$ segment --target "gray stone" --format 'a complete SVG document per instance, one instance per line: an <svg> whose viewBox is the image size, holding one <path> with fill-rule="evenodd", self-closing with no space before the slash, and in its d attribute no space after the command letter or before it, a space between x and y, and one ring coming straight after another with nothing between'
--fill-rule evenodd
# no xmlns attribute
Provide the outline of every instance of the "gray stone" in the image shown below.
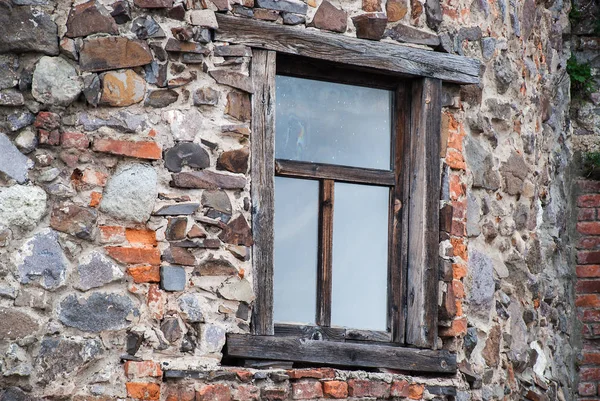
<svg viewBox="0 0 600 401"><path fill-rule="evenodd" d="M30 335L34 335L39 328L39 325L34 318L12 307L6 308L0 306L0 320L2 323L0 326L0 340L11 340L23 338Z"/></svg>
<svg viewBox="0 0 600 401"><path fill-rule="evenodd" d="M37 401L38 399L23 391L17 387L8 387L4 392L0 391L0 401Z"/></svg>
<svg viewBox="0 0 600 401"><path fill-rule="evenodd" d="M441 9L439 0L426 0L425 3L426 21L428 26L432 29L437 31L442 21L443 17L442 11Z"/></svg>
<svg viewBox="0 0 600 401"><path fill-rule="evenodd" d="M481 210L477 199L470 191L467 196L467 222L466 224L467 236L471 237L475 237L480 236L481 232L479 225Z"/></svg>
<svg viewBox="0 0 600 401"><path fill-rule="evenodd" d="M386 35L395 40L401 42L434 46L434 47L440 45L440 38L435 34L406 25L400 23L391 28L386 31Z"/></svg>
<svg viewBox="0 0 600 401"><path fill-rule="evenodd" d="M175 141L186 141L190 142L195 140L203 130L203 122L204 118L198 109L192 108L184 112L177 110L171 110L163 112L162 116L165 121L169 123L172 135ZM195 150L198 145L186 144L181 143L173 148L175 153L168 154L169 157L175 156L174 165L180 157L184 158L186 152L189 151L200 152ZM188 151L181 153L181 156L176 156L178 155L177 150L180 146ZM194 161L197 158L204 157L201 155L194 155ZM205 159L202 165L206 164ZM166 152L164 157L167 157Z"/></svg>
<svg viewBox="0 0 600 401"><path fill-rule="evenodd" d="M210 29L205 27L199 27L194 30L195 34L194 35L194 41L204 44L210 43L212 40L212 33Z"/></svg>
<svg viewBox="0 0 600 401"><path fill-rule="evenodd" d="M18 111L7 116L7 124L8 128L11 132L15 132L23 128L31 125L35 120L35 116L28 111Z"/></svg>
<svg viewBox="0 0 600 401"><path fill-rule="evenodd" d="M122 110L121 112L112 114L111 117L103 118L84 113L79 114L79 124L83 125L85 131L95 131L103 127L111 128L126 133L134 133L139 130L143 130L147 127L146 118L144 115L133 114Z"/></svg>
<svg viewBox="0 0 600 401"><path fill-rule="evenodd" d="M178 100L179 94L175 91L171 89L165 90L158 90L150 91L147 96L145 102L145 106L157 108L161 108L166 107Z"/></svg>
<svg viewBox="0 0 600 401"><path fill-rule="evenodd" d="M116 174L111 177L106 185L100 205L100 210L117 219L140 223L144 223L149 219L154 207L154 202L158 195L157 186L157 173L150 165L142 164L127 164L119 167Z"/></svg>
<svg viewBox="0 0 600 401"><path fill-rule="evenodd" d="M187 166L200 169L206 168L210 166L210 158L208 152L199 145L194 143L186 142L182 142L167 150L164 155L165 167L172 172L180 172L183 166Z"/></svg>
<svg viewBox="0 0 600 401"><path fill-rule="evenodd" d="M225 191L217 190L207 190L202 193L201 203L203 207L207 207L219 211L219 212L231 215L232 213L232 206L229 197Z"/></svg>
<svg viewBox="0 0 600 401"><path fill-rule="evenodd" d="M101 4L94 0L92 0L72 7L67 22L67 31L65 35L70 38L83 37L94 34L99 33L118 34L118 28L114 20L110 15L107 9Z"/></svg>
<svg viewBox="0 0 600 401"><path fill-rule="evenodd" d="M526 178L529 172L529 167L525 162L523 156L513 151L506 162L500 167L500 171L504 179L505 185L505 189L509 195L518 195L522 190L525 178Z"/></svg>
<svg viewBox="0 0 600 401"><path fill-rule="evenodd" d="M459 30L458 37L459 43L461 43L465 40L470 41L479 41L482 37L482 33L481 28L477 26L472 26L474 27L463 27Z"/></svg>
<svg viewBox="0 0 600 401"><path fill-rule="evenodd" d="M45 192L41 188L34 186L29 186L16 185L4 188L0 188L0 224L9 227L20 227L26 229L31 229L37 224L45 213L47 196Z"/></svg>
<svg viewBox="0 0 600 401"><path fill-rule="evenodd" d="M500 178L497 169L494 165L493 157L492 153L485 150L477 138L470 138L465 143L467 160L470 170L473 175L473 188L483 188L493 190L497 190L500 186Z"/></svg>
<svg viewBox="0 0 600 401"><path fill-rule="evenodd" d="M297 25L304 24L306 21L306 17L304 16L286 12L283 12L282 15L283 19L283 23L287 25Z"/></svg>
<svg viewBox="0 0 600 401"><path fill-rule="evenodd" d="M33 368L29 362L29 358L25 349L14 343L9 345L4 360L4 365L2 374L6 377L15 376L27 377L31 375Z"/></svg>
<svg viewBox="0 0 600 401"><path fill-rule="evenodd" d="M11 299L15 300L17 294L16 289L6 286L0 286L0 298Z"/></svg>
<svg viewBox="0 0 600 401"><path fill-rule="evenodd" d="M43 182L45 183L50 182L54 180L60 176L61 170L57 168L53 167L54 168L49 168L42 170L36 181L39 182Z"/></svg>
<svg viewBox="0 0 600 401"><path fill-rule="evenodd" d="M123 273L116 263L99 252L93 250L93 252L79 260L78 271L79 279L77 284L77 288L86 291L92 288L100 287L114 281L117 281L123 278Z"/></svg>
<svg viewBox="0 0 600 401"><path fill-rule="evenodd" d="M178 300L179 307L184 314L187 321L191 323L199 323L204 321L204 317L202 312L201 301L202 297L200 294L192 293L187 293L182 295Z"/></svg>
<svg viewBox="0 0 600 401"><path fill-rule="evenodd" d="M70 375L74 375L90 363L102 356L103 352L103 347L101 341L96 339L85 339L78 337L74 338L58 337L45 337L41 342L38 356L35 361L35 366L38 373L38 381L46 384L56 380Z"/></svg>
<svg viewBox="0 0 600 401"><path fill-rule="evenodd" d="M166 317L161 324L161 330L163 333L165 338L168 342L173 343L180 339L182 335L182 331L177 318L175 317Z"/></svg>
<svg viewBox="0 0 600 401"><path fill-rule="evenodd" d="M37 135L33 129L27 128L18 134L14 141L15 144L19 150L23 153L28 154L35 150L38 144Z"/></svg>
<svg viewBox="0 0 600 401"><path fill-rule="evenodd" d="M199 276L235 276L239 274L239 271L227 260L222 258L218 259L211 257L209 259L202 261L200 265L195 268L192 275Z"/></svg>
<svg viewBox="0 0 600 401"><path fill-rule="evenodd" d="M496 120L508 120L512 121L512 108L509 103L501 102L495 98L486 99L485 103L491 117Z"/></svg>
<svg viewBox="0 0 600 401"><path fill-rule="evenodd" d="M308 8L307 4L299 0L255 0L256 7L268 9L278 11L306 15Z"/></svg>
<svg viewBox="0 0 600 401"><path fill-rule="evenodd" d="M485 254L475 249L471 249L469 253L468 270L469 273L467 278L469 309L471 316L480 318L487 321L493 301L495 286L493 275L494 269L492 260Z"/></svg>
<svg viewBox="0 0 600 401"><path fill-rule="evenodd" d="M249 93L253 93L253 86L252 81L249 76L238 72L226 70L210 70L209 74L216 82L220 84L229 86Z"/></svg>
<svg viewBox="0 0 600 401"><path fill-rule="evenodd" d="M139 39L144 40L148 38L164 38L165 34L158 23L150 16L136 18L132 23L131 30Z"/></svg>
<svg viewBox="0 0 600 401"><path fill-rule="evenodd" d="M28 170L33 167L33 162L28 158L22 154L6 135L0 132L0 154L2 154L2 158L0 158L0 172L15 180L19 183L25 183L28 179Z"/></svg>
<svg viewBox="0 0 600 401"><path fill-rule="evenodd" d="M131 20L131 7L128 1L122 0L123 1L118 1L112 4L113 12L112 10L111 15L114 19L117 24L123 24Z"/></svg>
<svg viewBox="0 0 600 401"><path fill-rule="evenodd" d="M205 87L195 91L193 97L193 102L195 106L208 105L214 106L218 104L219 96L219 92L209 87Z"/></svg>
<svg viewBox="0 0 600 401"><path fill-rule="evenodd" d="M496 60L493 67L494 69L496 81L496 86L499 93L502 94L506 93L512 83L517 81L518 75L513 68L513 63L509 60L507 56L503 55L496 58Z"/></svg>
<svg viewBox="0 0 600 401"><path fill-rule="evenodd" d="M181 291L185 290L186 280L187 282L185 270L183 267L175 266L162 266L160 270L161 282L161 288L166 291Z"/></svg>
<svg viewBox="0 0 600 401"><path fill-rule="evenodd" d="M205 325L203 332L203 337L207 347L208 352L220 352L222 348L225 344L226 338L226 334L225 330L217 326L213 325Z"/></svg>
<svg viewBox="0 0 600 401"><path fill-rule="evenodd" d="M189 13L189 20L190 24L196 26L200 26L214 29L218 29L218 23L214 11L206 9L207 10L194 10Z"/></svg>
<svg viewBox="0 0 600 401"><path fill-rule="evenodd" d="M178 204L168 205L161 207L158 211L152 214L159 216L167 216L186 215L190 215L194 213L198 209L199 205L198 203L180 203Z"/></svg>
<svg viewBox="0 0 600 401"><path fill-rule="evenodd" d="M83 331L92 332L98 332L106 330L118 330L128 327L132 318L140 314L134 303L129 297L117 294L113 294L97 292L92 294L87 298L77 296L72 294L66 297L60 302L58 315L61 322L67 326L76 328Z"/></svg>
<svg viewBox="0 0 600 401"><path fill-rule="evenodd" d="M187 172L176 173L172 175L172 183L175 187L184 188L213 189L243 189L246 185L246 181L245 177L237 175L221 174L206 170L201 171Z"/></svg>
<svg viewBox="0 0 600 401"><path fill-rule="evenodd" d="M218 45L220 46L215 46L214 51L214 56L225 57L251 57L252 55L251 49L249 47L242 45Z"/></svg>
<svg viewBox="0 0 600 401"><path fill-rule="evenodd" d="M63 251L58 241L58 235L56 231L47 229L38 233L24 244L20 250L20 255L22 262L18 264L18 268L21 284L27 284L35 281L42 287L49 290L53 290L62 286L65 282L67 266L67 261Z"/></svg>
<svg viewBox="0 0 600 401"><path fill-rule="evenodd" d="M464 338L464 341L463 346L464 346L467 357L469 357L476 346L478 342L477 329L477 328L472 327L467 329L467 333Z"/></svg>
<svg viewBox="0 0 600 401"><path fill-rule="evenodd" d="M88 103L94 107L98 105L101 97L101 89L102 85L98 74L91 74L85 76L83 80L83 93L85 98Z"/></svg>
<svg viewBox="0 0 600 401"><path fill-rule="evenodd" d="M497 39L492 37L486 37L482 39L481 43L482 51L482 55L485 61L490 61L493 56L495 52Z"/></svg>
<svg viewBox="0 0 600 401"><path fill-rule="evenodd" d="M32 52L38 52L49 55L59 55L59 50L58 37L57 33L58 29L56 24L48 14L28 7L11 7L13 8L3 9L0 15L0 25L7 34L0 35L0 53L17 52L15 53Z"/></svg>
<svg viewBox="0 0 600 401"><path fill-rule="evenodd" d="M77 237L83 239L92 240L92 232L95 226L97 216L97 212L95 209L79 206L69 201L58 202L53 205L50 222L50 226L54 229Z"/></svg>
<svg viewBox="0 0 600 401"><path fill-rule="evenodd" d="M19 73L18 74L19 61L18 57L14 55L0 55L0 70L2 73L0 76L0 90L14 87L18 85Z"/></svg>
<svg viewBox="0 0 600 401"><path fill-rule="evenodd" d="M254 300L254 295L253 291L252 286L248 280L237 277L230 277L217 289L219 295L226 299L250 303Z"/></svg>
<svg viewBox="0 0 600 401"><path fill-rule="evenodd" d="M79 43L74 40L65 37L61 40L60 45L60 54L74 61L78 61L79 57Z"/></svg>
<svg viewBox="0 0 600 401"><path fill-rule="evenodd" d="M5 89L0 91L0 106L12 107L23 106L24 104L24 98L21 92L14 89Z"/></svg>
<svg viewBox="0 0 600 401"><path fill-rule="evenodd" d="M535 23L536 19L536 5L535 0L524 0L522 8L522 19L521 17L522 25L522 32L521 39L525 42L529 39Z"/></svg>
<svg viewBox="0 0 600 401"><path fill-rule="evenodd" d="M83 88L83 84L75 69L69 62L62 58L45 56L41 58L37 64L33 75L32 88L32 94L36 100L42 103L53 105L67 106L77 99Z"/></svg>
<svg viewBox="0 0 600 401"><path fill-rule="evenodd" d="M43 310L46 310L50 309L51 304L48 296L48 292L42 289L38 288L22 288L19 292L18 296L15 300L15 306L22 307L26 307Z"/></svg>
<svg viewBox="0 0 600 401"><path fill-rule="evenodd" d="M516 230L522 230L526 228L527 223L529 216L529 207L525 204L521 203L517 205L517 206L514 212L513 217L515 224Z"/></svg>

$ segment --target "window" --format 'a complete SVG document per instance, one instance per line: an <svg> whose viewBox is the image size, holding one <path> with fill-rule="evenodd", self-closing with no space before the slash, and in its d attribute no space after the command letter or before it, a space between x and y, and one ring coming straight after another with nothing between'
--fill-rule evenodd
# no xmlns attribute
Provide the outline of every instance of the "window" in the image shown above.
<svg viewBox="0 0 600 401"><path fill-rule="evenodd" d="M253 48L251 71L253 108L251 146L253 253L253 274L255 297L250 334L228 334L226 350L228 357L364 367L382 367L421 372L456 372L456 356L434 347L437 336L438 262L439 233L441 82L478 83L479 62L460 57L330 34L219 15L217 40L248 45ZM364 305L364 312L348 307L348 303Z"/></svg>

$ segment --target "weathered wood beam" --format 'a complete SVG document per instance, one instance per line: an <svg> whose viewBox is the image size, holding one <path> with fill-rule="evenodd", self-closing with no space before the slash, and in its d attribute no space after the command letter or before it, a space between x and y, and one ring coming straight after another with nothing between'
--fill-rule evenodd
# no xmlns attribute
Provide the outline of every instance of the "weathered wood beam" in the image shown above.
<svg viewBox="0 0 600 401"><path fill-rule="evenodd" d="M395 182L394 172L390 171L361 168L297 161L277 159L275 162L275 171L277 175L289 177L315 179L326 179L354 183L358 183L387 186L393 186Z"/></svg>
<svg viewBox="0 0 600 401"><path fill-rule="evenodd" d="M256 48L262 48L278 52L331 61L354 66L365 67L405 76L437 78L444 81L462 84L472 84L479 83L480 63L475 59L410 47L405 45L386 42L379 42L360 39L315 30L284 26L255 20L217 14L219 27L216 33L216 40L247 45Z"/></svg>

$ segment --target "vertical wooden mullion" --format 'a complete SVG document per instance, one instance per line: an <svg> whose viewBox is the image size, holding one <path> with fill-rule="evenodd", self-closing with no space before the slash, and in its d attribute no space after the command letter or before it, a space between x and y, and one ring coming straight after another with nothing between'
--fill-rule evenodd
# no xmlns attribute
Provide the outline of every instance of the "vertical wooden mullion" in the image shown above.
<svg viewBox="0 0 600 401"><path fill-rule="evenodd" d="M332 283L332 251L333 229L334 185L334 180L325 179L320 181L319 212L319 253L317 283L317 308L316 323L321 326L329 327L331 323Z"/></svg>
<svg viewBox="0 0 600 401"><path fill-rule="evenodd" d="M407 256L407 243L404 239L407 234L407 214L406 201L409 188L408 171L410 171L410 159L404 150L408 148L410 121L410 94L405 85L401 85L396 89L394 109L395 109L393 151L392 155L394 163L395 184L390 193L390 249L388 297L388 324L390 328L393 342L404 343L405 339L406 304L406 278Z"/></svg>
<svg viewBox="0 0 600 401"><path fill-rule="evenodd" d="M254 48L251 67L251 75L254 92L252 96L252 130L251 153L251 196L253 204L252 211L252 225L254 244L252 249L254 272L254 291L256 298L252 313L252 332L256 335L274 335L273 312L273 276L274 254L274 181L275 91L275 71L276 56L275 52Z"/></svg>
<svg viewBox="0 0 600 401"><path fill-rule="evenodd" d="M411 102L410 147L406 150L410 155L409 185L408 214L408 233L404 235L408 238L407 303L406 342L411 345L430 348L435 347L437 332L438 269L439 229L440 165L439 157L441 121L441 83L440 79L424 78L413 82Z"/></svg>

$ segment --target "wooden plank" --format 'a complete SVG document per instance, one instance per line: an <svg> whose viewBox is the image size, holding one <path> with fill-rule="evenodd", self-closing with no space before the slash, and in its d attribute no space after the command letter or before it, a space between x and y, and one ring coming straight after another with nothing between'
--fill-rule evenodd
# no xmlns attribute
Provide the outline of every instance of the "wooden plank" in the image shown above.
<svg viewBox="0 0 600 401"><path fill-rule="evenodd" d="M251 75L255 91L252 97L252 118L251 169L252 224L254 244L252 248L254 271L254 291L256 298L253 309L252 318L252 333L260 335L274 335L273 320L273 275L274 253L274 142L275 112L275 52L254 48L251 69Z"/></svg>
<svg viewBox="0 0 600 401"><path fill-rule="evenodd" d="M332 291L332 271L333 225L334 191L334 180L321 180L320 187L319 241L319 254L317 278L317 310L316 321L318 325L327 327L331 325Z"/></svg>
<svg viewBox="0 0 600 401"><path fill-rule="evenodd" d="M356 341L379 342L392 342L392 337L390 332L381 331L373 330L366 330L346 329L345 337L347 341Z"/></svg>
<svg viewBox="0 0 600 401"><path fill-rule="evenodd" d="M425 78L414 82L412 90L410 158L411 162L408 213L408 275L406 343L419 347L434 348L437 334L438 266L439 230L440 168L439 156L441 120L441 80Z"/></svg>
<svg viewBox="0 0 600 401"><path fill-rule="evenodd" d="M407 222L406 208L402 206L406 204L405 196L408 191L408 179L410 168L407 164L410 159L406 152L410 129L410 92L405 85L400 85L397 89L395 95L395 111L393 152L395 171L395 186L391 192L390 211L390 247L389 254L390 260L388 293L388 320L392 336L392 341L398 343L404 343L405 337L406 303L406 271L407 265L406 250L406 241L403 240Z"/></svg>
<svg viewBox="0 0 600 401"><path fill-rule="evenodd" d="M279 323L275 325L275 336L288 336L307 339L318 340L341 341L345 340L346 329L337 327L336 328L312 325L303 325L281 324Z"/></svg>
<svg viewBox="0 0 600 401"><path fill-rule="evenodd" d="M326 179L352 183L388 186L394 185L395 179L393 171L360 168L307 162L277 159L275 163L275 170L277 175L298 178Z"/></svg>
<svg viewBox="0 0 600 401"><path fill-rule="evenodd" d="M419 372L456 373L456 356L444 350L423 350L385 345L364 344L309 340L291 337L257 336L234 334L227 334L227 357L278 360L326 364L341 366L385 368Z"/></svg>
<svg viewBox="0 0 600 401"><path fill-rule="evenodd" d="M366 67L406 76L435 78L450 82L468 84L479 83L480 64L477 60L449 54L430 51L393 43L364 40L315 30L284 26L255 20L217 14L218 27L215 40L247 45L254 48L262 48L284 53L325 60L351 65Z"/></svg>

